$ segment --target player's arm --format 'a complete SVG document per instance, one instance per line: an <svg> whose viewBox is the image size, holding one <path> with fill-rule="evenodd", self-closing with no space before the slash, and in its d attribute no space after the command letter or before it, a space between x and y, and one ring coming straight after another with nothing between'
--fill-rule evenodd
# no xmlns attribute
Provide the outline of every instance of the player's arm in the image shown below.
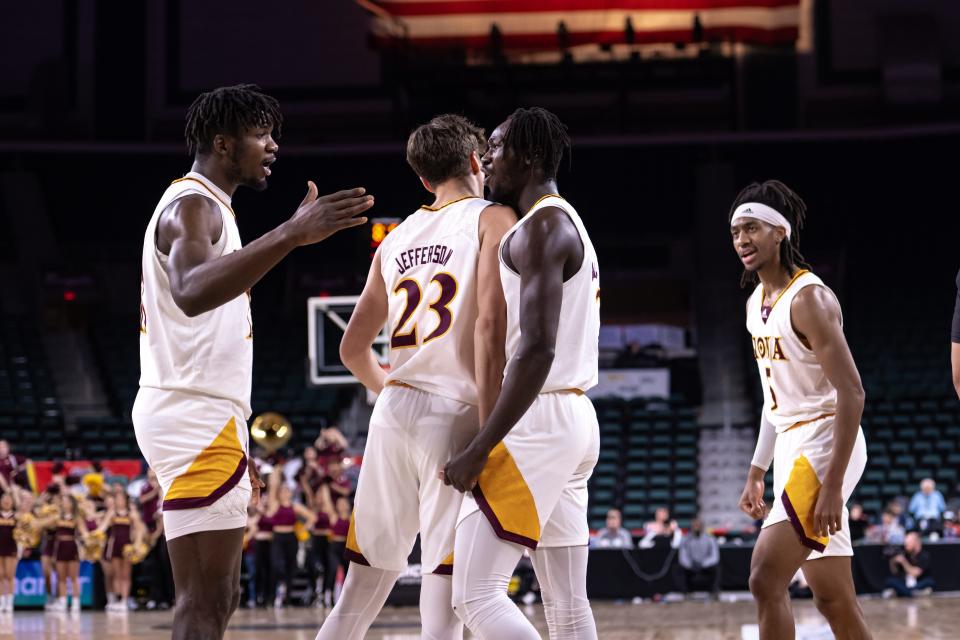
<svg viewBox="0 0 960 640"><path fill-rule="evenodd" d="M381 262L379 248L371 264L366 283L343 336L340 347L341 361L366 388L375 393L380 393L384 387L386 376L371 348L377 335L381 332L387 320L388 310L388 302L385 283L380 268Z"/></svg>
<svg viewBox="0 0 960 640"><path fill-rule="evenodd" d="M506 305L499 273L499 245L504 234L516 223L517 217L511 208L494 204L481 212L479 225L480 251L478 263L477 288L478 314L474 332L475 358L475 375L478 388L479 418L481 424L486 423L500 390L506 361L505 348L506 326Z"/></svg>
<svg viewBox="0 0 960 640"><path fill-rule="evenodd" d="M766 506L763 497L765 488L764 483L764 478L773 460L777 435L775 427L766 417L766 406L761 413L760 427L757 443L745 486L740 499L739 506L741 510L752 518L759 519L763 518Z"/></svg>
<svg viewBox="0 0 960 640"><path fill-rule="evenodd" d="M843 504L842 491L843 480L858 433L864 405L864 392L859 373L843 333L839 303L826 288L816 286L803 289L794 299L791 309L791 317L794 329L806 339L817 358L827 379L837 389L837 407L834 422L834 447L828 468L821 481L822 485L814 515L814 530L819 535L832 535L841 529Z"/></svg>
<svg viewBox="0 0 960 640"><path fill-rule="evenodd" d="M951 336L951 363L953 384L957 394L960 398L960 288L958 288L957 299L953 318ZM958 283L960 283L960 277L958 277Z"/></svg>
<svg viewBox="0 0 960 640"><path fill-rule="evenodd" d="M192 317L216 308L241 295L255 284L284 257L296 247L318 242L340 230L365 223L367 219L354 217L373 206L373 196L365 196L363 189L344 191L318 198L316 186L309 181L307 194L297 211L289 220L237 251L221 256L214 255L214 244L223 232L220 209L211 199L201 196L186 196L175 201L162 215L159 223L157 243L161 249L169 246L167 269L173 300L185 314Z"/></svg>
<svg viewBox="0 0 960 640"><path fill-rule="evenodd" d="M542 389L554 359L562 298L564 266L569 257L579 251L582 244L576 229L565 212L552 206L543 210L512 238L511 257L520 277L520 343L489 419L465 451L449 462L444 469L444 481L461 491L472 490L491 450L498 444L530 407Z"/></svg>

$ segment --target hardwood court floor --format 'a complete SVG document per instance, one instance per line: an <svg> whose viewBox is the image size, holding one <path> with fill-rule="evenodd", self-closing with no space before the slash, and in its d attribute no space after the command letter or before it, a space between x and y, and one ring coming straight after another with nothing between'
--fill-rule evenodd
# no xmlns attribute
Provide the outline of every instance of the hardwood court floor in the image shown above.
<svg viewBox="0 0 960 640"><path fill-rule="evenodd" d="M600 640L743 640L750 637L744 626L755 623L753 602L748 601L712 603L700 602L626 604L594 603ZM0 638L22 640L119 640L134 639L151 640L170 639L171 612L135 612L125 615L85 612L76 615L35 612L19 612L14 614L0 614ZM957 638L957 612L960 608L960 597L937 597L910 601L868 599L861 602L876 640L909 640ZM230 640L313 640L324 615L322 611L292 608L284 610L237 611L226 637ZM412 608L386 608L366 638L382 640L419 640L418 612ZM807 625L810 632L797 638L832 638L810 600L794 603L799 624ZM540 606L528 610L538 629L547 637Z"/></svg>

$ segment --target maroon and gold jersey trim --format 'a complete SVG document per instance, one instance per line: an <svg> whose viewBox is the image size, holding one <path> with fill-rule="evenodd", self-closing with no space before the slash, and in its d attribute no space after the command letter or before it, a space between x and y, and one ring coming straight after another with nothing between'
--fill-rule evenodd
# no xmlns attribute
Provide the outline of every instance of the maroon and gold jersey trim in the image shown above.
<svg viewBox="0 0 960 640"><path fill-rule="evenodd" d="M477 199L478 196L467 195L457 199L453 200L442 205L438 207L434 207L426 205L421 206L420 209L432 212L437 212L456 203L471 199Z"/></svg>
<svg viewBox="0 0 960 640"><path fill-rule="evenodd" d="M543 200L554 197L558 198L563 199L561 195L554 193L550 193L552 194L547 194L539 198L528 210L525 215L529 214L532 210L536 208Z"/></svg>
<svg viewBox="0 0 960 640"><path fill-rule="evenodd" d="M186 181L191 181L201 185L208 192L219 202L228 209L236 219L236 215L232 207L221 198L203 182L191 177L183 177L172 182L171 185Z"/></svg>
<svg viewBox="0 0 960 640"><path fill-rule="evenodd" d="M811 272L808 270L802 269L797 272L769 306L763 304L765 299L765 295L762 289L760 299L761 314L764 307L766 306L770 311L766 314L768 319L777 303L800 277ZM765 318L763 322L767 322Z"/></svg>
<svg viewBox="0 0 960 640"><path fill-rule="evenodd" d="M541 534L539 518L533 496L513 458L502 441L492 451L473 491L473 495L481 511L487 518L498 537L533 549L537 547Z"/></svg>
<svg viewBox="0 0 960 640"><path fill-rule="evenodd" d="M801 454L795 461L789 477L781 496L781 501L801 544L813 550L820 552L824 551L829 541L829 536L817 536L814 529L813 517L821 485L812 466L807 458Z"/></svg>
<svg viewBox="0 0 960 640"><path fill-rule="evenodd" d="M163 501L162 510L173 510L197 508L209 506L236 486L247 469L247 458L238 438L235 418L231 417L211 443L200 452L188 469L174 480Z"/></svg>

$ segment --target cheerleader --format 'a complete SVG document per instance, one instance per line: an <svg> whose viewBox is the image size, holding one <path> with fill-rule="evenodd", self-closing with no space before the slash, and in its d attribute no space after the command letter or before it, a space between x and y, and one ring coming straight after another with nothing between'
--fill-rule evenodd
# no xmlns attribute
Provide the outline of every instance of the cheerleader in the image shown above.
<svg viewBox="0 0 960 640"><path fill-rule="evenodd" d="M129 598L131 587L131 577L132 561L124 555L124 546L143 539L143 526L138 511L129 507L128 498L122 486L117 486L113 492L113 508L107 512L99 528L107 532L107 543L104 558L110 565L111 583L110 590L115 597L114 601L107 605L107 611L127 613L130 606Z"/></svg>
<svg viewBox="0 0 960 640"><path fill-rule="evenodd" d="M34 510L34 515L37 519L36 524L43 532L43 540L40 557L46 595L45 610L54 610L55 599L57 595L52 577L55 562L54 555L54 549L56 538L55 529L56 515L59 511L55 503L60 493L60 484L50 484L40 497L39 503Z"/></svg>
<svg viewBox="0 0 960 640"><path fill-rule="evenodd" d="M330 520L330 527L331 531L328 548L327 574L324 578L325 602L332 601L332 596L336 580L337 568L342 566L345 579L348 567L348 561L344 555L349 528L351 512L351 507L349 499L340 495L336 500L335 510L327 507ZM330 504L329 500L325 503Z"/></svg>
<svg viewBox="0 0 960 640"><path fill-rule="evenodd" d="M322 582L314 586L318 591L317 606L331 607L332 595L325 590L326 577L335 569L329 565L329 556L328 551L331 532L330 514L325 506L330 500L329 491L326 486L320 486L312 496L311 505L316 513L316 517L311 535L311 563L312 577L315 581L318 570L323 574Z"/></svg>
<svg viewBox="0 0 960 640"><path fill-rule="evenodd" d="M70 610L74 612L80 612L81 594L79 580L79 550L77 542L78 531L81 536L86 533L86 526L80 515L76 500L72 495L64 493L59 496L59 513L56 521L54 553L58 585L58 598L53 608L54 611L67 611L67 582L72 581Z"/></svg>
<svg viewBox="0 0 960 640"><path fill-rule="evenodd" d="M16 510L18 501L14 492L7 490L0 497L0 613L13 611L13 605L15 577L18 560L17 553L17 545L13 534L17 523L17 515Z"/></svg>
<svg viewBox="0 0 960 640"><path fill-rule="evenodd" d="M253 523L255 528L253 548L255 567L254 571L255 577L255 599L257 606L265 606L269 596L271 586L273 582L270 553L273 539L273 521L265 514L265 506L259 507Z"/></svg>
<svg viewBox="0 0 960 640"><path fill-rule="evenodd" d="M274 604L275 608L282 608L293 579L297 565L298 540L294 531L298 516L306 521L308 531L312 528L316 516L302 504L293 502L291 489L283 481L282 466L276 466L267 481L269 490L266 515L272 522L273 537L270 556L275 580L275 595Z"/></svg>

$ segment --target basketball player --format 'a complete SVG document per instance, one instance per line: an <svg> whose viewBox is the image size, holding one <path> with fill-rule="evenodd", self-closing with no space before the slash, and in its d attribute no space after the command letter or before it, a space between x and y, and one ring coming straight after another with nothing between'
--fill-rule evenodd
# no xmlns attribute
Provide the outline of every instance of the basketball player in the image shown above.
<svg viewBox="0 0 960 640"><path fill-rule="evenodd" d="M133 416L138 443L150 467L156 472L163 493L163 516L176 589L173 639L203 640L222 637L229 618L238 604L240 555L248 501L258 495L261 484L249 462L246 420L249 416L252 367L252 326L248 290L295 247L315 243L342 229L364 223L367 219L354 217L373 206L373 199L360 188L318 198L315 184L309 181L307 195L292 218L243 248L230 201L238 186L265 189L278 148L273 135L280 130L281 118L277 102L250 84L222 88L200 95L188 110L186 132L188 147L195 155L191 172L168 187L149 222L143 241L140 338L141 378Z"/></svg>
<svg viewBox="0 0 960 640"><path fill-rule="evenodd" d="M747 303L747 323L765 393L758 444L740 502L741 509L755 520L764 517L764 474L774 460L774 501L752 555L750 587L758 606L761 638L780 640L794 638L794 624L787 587L801 566L820 612L827 618L837 639L871 638L855 594L851 570L852 549L846 504L862 474L866 463L866 444L859 424L864 404L864 394L858 372L843 333L841 310L836 296L806 266L799 251L799 230L804 223L806 204L783 183L774 180L749 185L739 193L729 214L734 247L744 266L743 286L759 282Z"/></svg>
<svg viewBox="0 0 960 640"><path fill-rule="evenodd" d="M374 407L358 483L353 520L348 534L346 555L352 562L340 600L316 637L320 640L362 639L387 598L420 532L422 579L420 606L423 638L435 640L462 638L462 625L450 606L454 532L462 496L437 478L442 465L475 435L479 419L488 414L499 390L504 363L505 306L497 272L497 247L505 231L517 220L511 209L482 200L483 186L480 158L485 142L484 131L459 115L440 115L409 135L406 158L426 189L436 196L433 205L421 207L386 237L374 257L366 284L341 342L341 360L366 388L380 394ZM389 375L378 364L370 347L386 323L391 332Z"/></svg>
<svg viewBox="0 0 960 640"><path fill-rule="evenodd" d="M594 407L584 393L598 382L599 288L598 259L582 221L571 204L557 194L556 175L561 158L570 145L566 128L554 114L539 108L517 110L493 132L483 161L490 197L526 213L504 237L500 250L500 275L507 306L507 366L501 392L482 429L465 450L448 463L444 471L446 482L473 495L465 497L456 532L454 576L454 607L471 632L484 638L537 639L540 635L507 596L507 584L526 546L529 550L541 590L551 638L596 639L597 631L585 589L588 551L587 481L599 456L599 430Z"/></svg>

